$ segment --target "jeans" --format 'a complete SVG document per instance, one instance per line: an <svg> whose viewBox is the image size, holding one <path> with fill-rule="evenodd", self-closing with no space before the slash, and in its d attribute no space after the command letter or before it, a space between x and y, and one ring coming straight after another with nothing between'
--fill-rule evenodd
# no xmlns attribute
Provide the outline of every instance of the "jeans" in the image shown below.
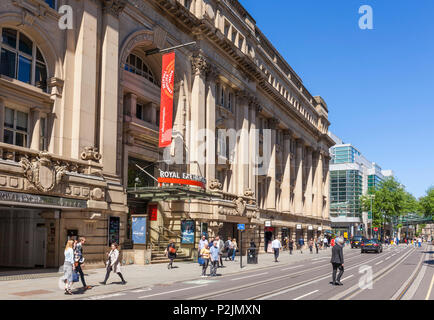
<svg viewBox="0 0 434 320"><path fill-rule="evenodd" d="M79 262L77 268L76 266L76 271L79 273L81 281L83 285L83 287L86 287L86 284L83 271L82 270L81 265Z"/></svg>
<svg viewBox="0 0 434 320"><path fill-rule="evenodd" d="M290 254L292 255L293 247L289 247Z"/></svg>
<svg viewBox="0 0 434 320"><path fill-rule="evenodd" d="M216 276L217 266L218 266L218 262L216 259L215 261L211 261L211 276Z"/></svg>
<svg viewBox="0 0 434 320"><path fill-rule="evenodd" d="M277 261L277 259L279 255L279 249L277 248L273 248L274 252L275 261Z"/></svg>
<svg viewBox="0 0 434 320"><path fill-rule="evenodd" d="M202 276L205 276L206 275L206 271L208 267L209 263L209 259L204 259L204 264L202 266Z"/></svg>
<svg viewBox="0 0 434 320"><path fill-rule="evenodd" d="M332 263L333 269L332 277L333 283L338 282L340 282L340 280L344 272L344 266L343 268L342 264ZM337 268L340 271L337 277L337 280L336 278Z"/></svg>
<svg viewBox="0 0 434 320"><path fill-rule="evenodd" d="M232 261L234 261L236 253L236 249L232 249Z"/></svg>

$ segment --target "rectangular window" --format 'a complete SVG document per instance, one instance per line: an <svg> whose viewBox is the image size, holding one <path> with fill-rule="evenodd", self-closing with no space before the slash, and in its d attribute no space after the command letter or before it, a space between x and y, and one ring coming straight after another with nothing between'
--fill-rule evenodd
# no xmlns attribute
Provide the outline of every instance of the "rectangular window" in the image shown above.
<svg viewBox="0 0 434 320"><path fill-rule="evenodd" d="M48 142L46 129L47 127L47 118L43 117L40 120L40 150L45 151L49 150L48 149Z"/></svg>
<svg viewBox="0 0 434 320"><path fill-rule="evenodd" d="M136 116L138 119L145 120L145 114L144 105L142 104L137 103L136 108Z"/></svg>
<svg viewBox="0 0 434 320"><path fill-rule="evenodd" d="M45 1L51 8L56 9L56 0L45 0Z"/></svg>
<svg viewBox="0 0 434 320"><path fill-rule="evenodd" d="M5 107L4 130L3 135L5 143L17 145L17 146L28 147L28 114L23 112L18 111Z"/></svg>
<svg viewBox="0 0 434 320"><path fill-rule="evenodd" d="M20 55L19 54L18 74L18 80L30 84L31 80L31 75L32 63L31 59L26 58Z"/></svg>
<svg viewBox="0 0 434 320"><path fill-rule="evenodd" d="M2 48L1 50L0 67L0 73L11 78L15 78L16 60L16 54L13 52Z"/></svg>

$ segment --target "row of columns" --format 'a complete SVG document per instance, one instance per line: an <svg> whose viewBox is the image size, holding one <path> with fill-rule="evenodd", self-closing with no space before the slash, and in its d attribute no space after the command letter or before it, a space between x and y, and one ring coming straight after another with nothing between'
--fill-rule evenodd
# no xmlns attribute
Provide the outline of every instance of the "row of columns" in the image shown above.
<svg viewBox="0 0 434 320"><path fill-rule="evenodd" d="M278 119L267 119L268 127L271 131L271 146L264 146L264 156L270 156L266 173L266 191L264 208L311 217L328 218L328 199L323 197L328 195L329 176L328 171L328 155L323 151L315 150L304 141L293 134L288 130L283 131L282 157L283 161L283 176L281 184L281 196L278 202L276 195L277 191L276 170L277 148L276 139ZM209 182L216 178L215 134L216 130L216 84L218 80L218 73L215 67L209 64L203 56L195 56L192 62L192 72L193 80L190 111L189 153L190 157L190 173L204 175ZM227 191L234 194L241 195L248 189L252 190L257 197L258 186L257 167L254 163L258 145L256 129L262 127L258 115L260 109L255 100L248 93L241 91L236 94L236 102L233 126L238 135L235 144L235 154L230 169L232 173ZM197 130L205 128L213 136L198 137ZM205 157L207 163L196 165L194 161L199 161L201 157ZM291 145L294 139L296 147L294 155ZM291 184L293 173L295 177L295 184ZM199 146L205 142L205 150Z"/></svg>

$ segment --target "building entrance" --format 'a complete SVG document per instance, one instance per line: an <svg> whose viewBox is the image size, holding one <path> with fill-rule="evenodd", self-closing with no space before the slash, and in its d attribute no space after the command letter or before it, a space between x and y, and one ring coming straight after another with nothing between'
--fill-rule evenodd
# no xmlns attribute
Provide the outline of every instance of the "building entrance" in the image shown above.
<svg viewBox="0 0 434 320"><path fill-rule="evenodd" d="M45 268L46 264L47 242L47 231L44 219L39 216L40 210L24 209L0 209L0 267L27 268Z"/></svg>

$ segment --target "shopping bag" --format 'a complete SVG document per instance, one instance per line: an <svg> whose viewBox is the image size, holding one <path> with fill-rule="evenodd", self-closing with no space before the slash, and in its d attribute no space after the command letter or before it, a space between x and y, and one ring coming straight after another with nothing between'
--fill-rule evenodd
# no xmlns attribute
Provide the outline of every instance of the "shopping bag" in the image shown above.
<svg viewBox="0 0 434 320"><path fill-rule="evenodd" d="M204 265L204 259L201 257L199 257L198 260L199 265Z"/></svg>
<svg viewBox="0 0 434 320"><path fill-rule="evenodd" d="M78 282L79 280L79 274L75 271L74 270L72 276L73 274L73 282Z"/></svg>

